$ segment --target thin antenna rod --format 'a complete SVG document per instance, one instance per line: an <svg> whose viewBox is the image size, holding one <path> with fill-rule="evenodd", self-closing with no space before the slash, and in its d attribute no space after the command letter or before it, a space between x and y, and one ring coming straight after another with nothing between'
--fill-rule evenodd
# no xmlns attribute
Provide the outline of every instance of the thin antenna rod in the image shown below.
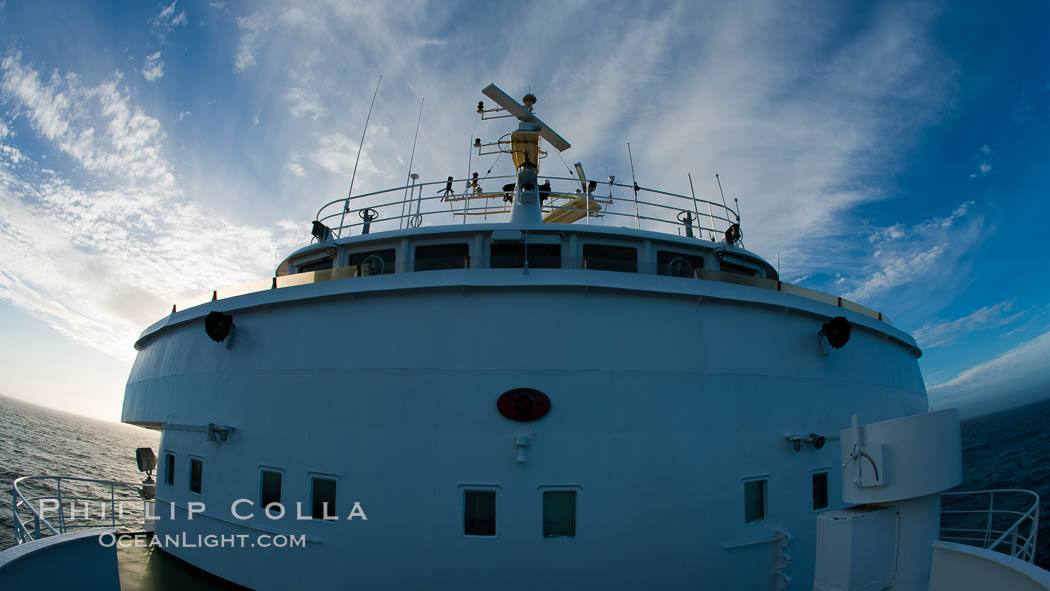
<svg viewBox="0 0 1050 591"><path fill-rule="evenodd" d="M635 215L636 229L640 229L638 202L638 193L639 187L636 180L633 162L633 157L629 141L628 140L627 145L632 175L634 198L634 205Z"/></svg>
<svg viewBox="0 0 1050 591"><path fill-rule="evenodd" d="M731 221L728 218L728 212L730 211L727 205L722 187L718 173L715 173L716 179L718 184L723 202L724 208L726 212L726 221L729 222Z"/></svg>
<svg viewBox="0 0 1050 591"><path fill-rule="evenodd" d="M701 224L699 220L699 215L697 202L694 189L693 182L691 177L691 173L687 173L688 178L693 201L694 208L694 212L696 216L697 228L701 241L703 237Z"/></svg>
<svg viewBox="0 0 1050 591"><path fill-rule="evenodd" d="M344 221L349 208L349 201L352 194L352 190L361 154L363 150L363 144L369 123L372 111L382 78L382 74L380 74L367 116L357 154L346 201L340 222L340 238Z"/></svg>
<svg viewBox="0 0 1050 591"><path fill-rule="evenodd" d="M468 137L468 169L465 182L466 186L464 195L463 224L466 224L467 216L468 212L469 194L471 190L471 169L472 165L473 143L470 141L472 137ZM473 137L473 133L469 135Z"/></svg>
<svg viewBox="0 0 1050 591"><path fill-rule="evenodd" d="M414 160L414 154L418 137L418 132L420 127L421 119L425 98L422 98L414 137L408 169L406 176L406 186L405 195L403 199L401 217L399 220L399 229L401 229L402 222L404 221L405 211L406 205L408 201L408 187Z"/></svg>

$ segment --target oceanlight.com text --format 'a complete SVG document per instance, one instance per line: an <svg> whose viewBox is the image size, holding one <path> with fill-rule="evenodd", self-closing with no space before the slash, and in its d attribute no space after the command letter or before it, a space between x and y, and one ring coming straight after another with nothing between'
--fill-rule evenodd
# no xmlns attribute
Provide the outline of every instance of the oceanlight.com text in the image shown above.
<svg viewBox="0 0 1050 591"><path fill-rule="evenodd" d="M149 548L156 547L165 548L302 548L306 546L306 534L295 535L281 534L260 534L256 535L244 534L205 534L189 535L184 532L180 534L120 534L108 532L99 535L99 541L102 546L109 547L116 546L124 548L132 547Z"/></svg>

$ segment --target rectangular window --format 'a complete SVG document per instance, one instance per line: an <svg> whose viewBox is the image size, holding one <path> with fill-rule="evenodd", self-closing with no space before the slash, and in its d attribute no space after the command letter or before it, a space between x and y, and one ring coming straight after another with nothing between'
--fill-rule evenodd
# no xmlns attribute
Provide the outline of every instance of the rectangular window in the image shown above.
<svg viewBox="0 0 1050 591"><path fill-rule="evenodd" d="M496 536L496 491L468 490L464 492L464 531L465 535L488 536Z"/></svg>
<svg viewBox="0 0 1050 591"><path fill-rule="evenodd" d="M190 458L190 473L189 488L191 492L197 493L201 493L202 485L203 460L199 458Z"/></svg>
<svg viewBox="0 0 1050 591"><path fill-rule="evenodd" d="M350 255L348 264L355 267L360 265L362 275L366 276L368 275L391 274L395 272L395 249L387 249L378 251L370 252L354 253Z"/></svg>
<svg viewBox="0 0 1050 591"><path fill-rule="evenodd" d="M492 243L490 268L524 268L526 249L524 243ZM527 249L528 257L528 267L533 269L546 268L561 268L561 244L529 244Z"/></svg>
<svg viewBox="0 0 1050 591"><path fill-rule="evenodd" d="M336 499L336 480L327 478L315 477L312 480L312 518L318 519L337 520Z"/></svg>
<svg viewBox="0 0 1050 591"><path fill-rule="evenodd" d="M733 264L725 261L722 261L719 266L719 270L723 272L755 277L758 273L753 269L745 266Z"/></svg>
<svg viewBox="0 0 1050 591"><path fill-rule="evenodd" d="M175 454L171 453L165 453L165 480L168 485L174 485L175 458Z"/></svg>
<svg viewBox="0 0 1050 591"><path fill-rule="evenodd" d="M816 510L827 508L829 504L828 477L828 472L821 472L812 474L813 505L813 509Z"/></svg>
<svg viewBox="0 0 1050 591"><path fill-rule="evenodd" d="M585 269L627 272L637 272L637 253L636 248L595 244L587 244L582 247Z"/></svg>
<svg viewBox="0 0 1050 591"><path fill-rule="evenodd" d="M260 505L265 508L272 503L281 503L281 489L282 475L280 472L269 470L261 470L261 494Z"/></svg>
<svg viewBox="0 0 1050 591"><path fill-rule="evenodd" d="M765 519L767 488L767 479L747 481L744 484L745 518L745 522L749 523Z"/></svg>
<svg viewBox="0 0 1050 591"><path fill-rule="evenodd" d="M699 256L661 250L657 252L657 272L659 275L694 278L694 269L703 269L703 257Z"/></svg>
<svg viewBox="0 0 1050 591"><path fill-rule="evenodd" d="M299 273L321 270L330 269L333 267L333 259L329 257L321 260L299 265Z"/></svg>
<svg viewBox="0 0 1050 591"><path fill-rule="evenodd" d="M576 491L544 491L543 496L543 537L548 538L568 538L575 537L576 527L576 501L577 495Z"/></svg>
<svg viewBox="0 0 1050 591"><path fill-rule="evenodd" d="M465 243L459 244L446 244L423 246L416 246L414 270L419 271L450 269L460 269L469 267L469 245Z"/></svg>

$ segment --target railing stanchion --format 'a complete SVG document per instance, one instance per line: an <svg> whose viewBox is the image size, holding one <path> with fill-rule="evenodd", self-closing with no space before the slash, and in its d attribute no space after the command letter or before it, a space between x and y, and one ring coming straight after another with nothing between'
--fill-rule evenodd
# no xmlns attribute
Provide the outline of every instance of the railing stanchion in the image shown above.
<svg viewBox="0 0 1050 591"><path fill-rule="evenodd" d="M38 514L34 511L34 539L40 539L40 518Z"/></svg>
<svg viewBox="0 0 1050 591"><path fill-rule="evenodd" d="M59 506L59 518L60 524L59 531L64 534L66 530L64 522L64 512L62 504L62 496L61 483L62 481L60 477L57 481L57 498Z"/></svg>
<svg viewBox="0 0 1050 591"><path fill-rule="evenodd" d="M986 520L986 527L984 547L988 547L990 543L990 538L993 521L994 509L994 490L989 493L989 505L988 516Z"/></svg>
<svg viewBox="0 0 1050 591"><path fill-rule="evenodd" d="M16 543L20 543L19 531L20 519L18 512L18 501L15 487L12 482L12 502L13 524Z"/></svg>

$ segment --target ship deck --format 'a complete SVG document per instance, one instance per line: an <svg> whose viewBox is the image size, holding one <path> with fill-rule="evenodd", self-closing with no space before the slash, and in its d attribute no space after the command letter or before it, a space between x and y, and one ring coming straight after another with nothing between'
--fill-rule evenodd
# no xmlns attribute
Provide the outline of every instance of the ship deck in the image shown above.
<svg viewBox="0 0 1050 591"><path fill-rule="evenodd" d="M118 547L117 557L119 571L120 587L122 591L178 591L189 589L200 591L241 590L246 588L210 574L158 548L142 547Z"/></svg>

